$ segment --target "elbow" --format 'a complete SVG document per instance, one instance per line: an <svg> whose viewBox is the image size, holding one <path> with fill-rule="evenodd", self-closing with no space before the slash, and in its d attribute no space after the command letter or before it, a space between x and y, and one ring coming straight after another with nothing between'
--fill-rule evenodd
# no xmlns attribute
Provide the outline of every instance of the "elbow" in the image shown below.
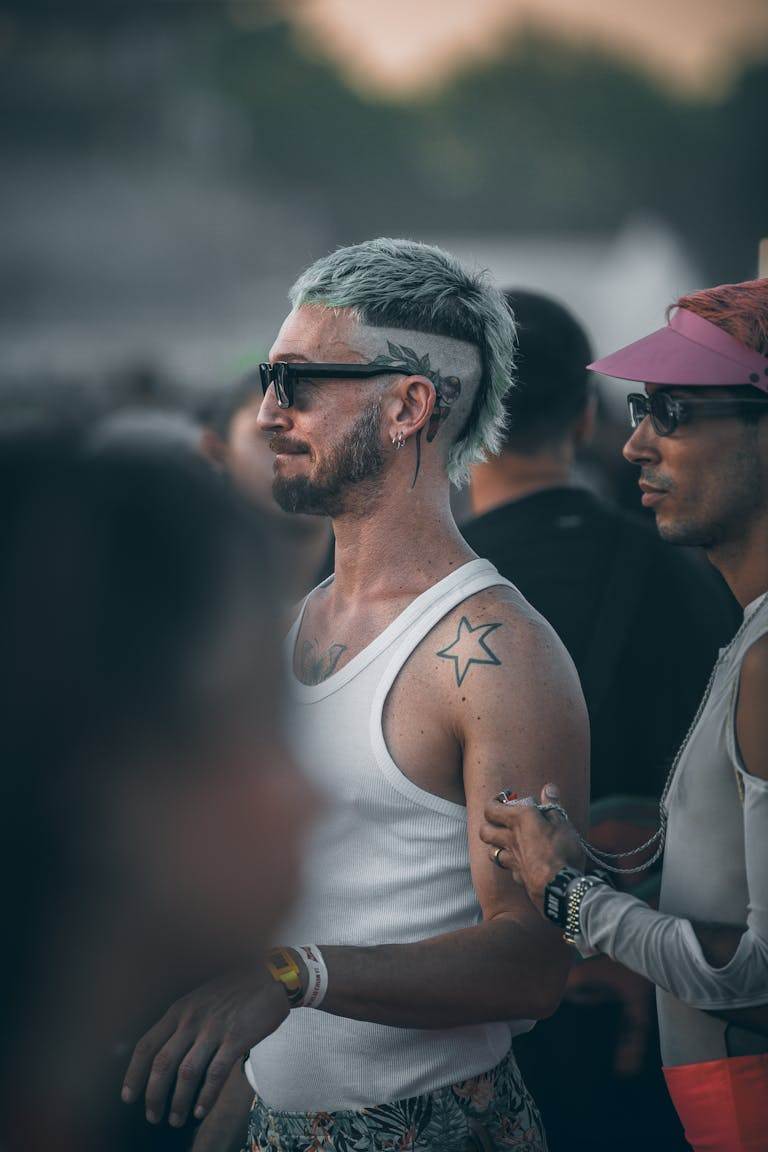
<svg viewBox="0 0 768 1152"><path fill-rule="evenodd" d="M533 1006L534 1010L531 1015L531 1019L542 1020L549 1018L556 1012L562 1002L566 988L566 979L548 981L545 987L540 989L540 993Z"/></svg>
<svg viewBox="0 0 768 1152"><path fill-rule="evenodd" d="M503 1003L503 1019L518 1019L543 1020L552 1016L560 1006L566 989L567 974L540 972L535 981L529 984L521 1004L520 988ZM498 1011L499 1005L497 1000L496 1006L498 1019Z"/></svg>
<svg viewBox="0 0 768 1152"><path fill-rule="evenodd" d="M547 998L543 998L535 1013L532 1015L531 1019L543 1020L553 1016L561 1004L564 996L565 988L563 987L557 994Z"/></svg>

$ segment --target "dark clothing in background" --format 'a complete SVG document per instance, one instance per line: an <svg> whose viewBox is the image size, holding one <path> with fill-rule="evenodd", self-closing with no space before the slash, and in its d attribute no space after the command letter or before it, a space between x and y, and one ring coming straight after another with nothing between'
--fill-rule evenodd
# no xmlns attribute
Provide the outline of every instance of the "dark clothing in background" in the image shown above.
<svg viewBox="0 0 768 1152"><path fill-rule="evenodd" d="M697 709L719 649L731 639L741 619L740 609L715 570L698 554L663 542L653 525L619 511L583 488L552 488L513 501L461 526L469 546L493 563L555 628L572 656L582 682L591 724L591 800L615 796L660 797L667 771ZM574 966L563 1003L557 1013L514 1043L519 1065L543 1116L551 1152L588 1148L593 1152L646 1152L680 1152L687 1147L659 1071L657 1028L650 984L603 958ZM634 1045L628 1067L626 1047L630 1034ZM631 837L631 844L641 843L647 833ZM613 851L628 844L611 843Z"/></svg>
<svg viewBox="0 0 768 1152"><path fill-rule="evenodd" d="M591 724L591 799L613 794L659 796L669 765L695 713L719 649L730 640L740 621L738 606L714 569L687 550L665 544L652 526L613 508L583 488L552 488L513 501L462 525L462 534L477 554L491 561L554 627L574 660L586 698Z"/></svg>

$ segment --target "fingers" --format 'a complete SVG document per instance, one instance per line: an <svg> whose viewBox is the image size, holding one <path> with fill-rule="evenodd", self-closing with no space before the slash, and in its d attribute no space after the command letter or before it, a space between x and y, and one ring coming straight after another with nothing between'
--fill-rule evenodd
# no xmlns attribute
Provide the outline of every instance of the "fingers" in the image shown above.
<svg viewBox="0 0 768 1152"><path fill-rule="evenodd" d="M481 826L479 832L480 839L485 843L493 848L509 848L511 839L509 830L487 822L484 822Z"/></svg>
<svg viewBox="0 0 768 1152"><path fill-rule="evenodd" d="M236 1039L232 1038L224 1041L209 1064L205 1081L199 1095L194 1111L194 1115L197 1120L201 1120L211 1111L231 1073L233 1067L243 1056L242 1045L238 1045Z"/></svg>
<svg viewBox="0 0 768 1152"><path fill-rule="evenodd" d="M189 1031L178 1032L162 1047L153 1060L149 1075L145 1094L146 1116L149 1123L159 1123L163 1116L169 1094L174 1086L180 1065L194 1043L194 1033Z"/></svg>
<svg viewBox="0 0 768 1152"><path fill-rule="evenodd" d="M172 1009L139 1040L135 1047L125 1076L121 1095L124 1103L131 1103L139 1098L145 1089L153 1062L159 1051L175 1032L177 1021L176 1014Z"/></svg>
<svg viewBox="0 0 768 1152"><path fill-rule="evenodd" d="M487 822L494 825L511 829L522 827L524 821L532 820L542 822L544 818L532 798L525 798L525 802L518 801L508 802L500 802L495 799L488 802L484 810L484 815Z"/></svg>
<svg viewBox="0 0 768 1152"><path fill-rule="evenodd" d="M218 1040L204 1036L200 1036L186 1054L179 1065L175 1088L170 1106L169 1124L175 1127L180 1127L185 1123L198 1090L211 1060L218 1047Z"/></svg>

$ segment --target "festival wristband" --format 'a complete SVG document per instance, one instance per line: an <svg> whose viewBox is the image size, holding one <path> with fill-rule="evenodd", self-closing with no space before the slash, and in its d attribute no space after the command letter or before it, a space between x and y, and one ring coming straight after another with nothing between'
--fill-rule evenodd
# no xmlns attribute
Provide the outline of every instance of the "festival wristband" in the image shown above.
<svg viewBox="0 0 768 1152"><path fill-rule="evenodd" d="M302 945L297 948L308 969L308 978L307 989L301 1002L302 1006L309 1008L318 1008L324 1000L328 986L328 970L321 952L316 945Z"/></svg>

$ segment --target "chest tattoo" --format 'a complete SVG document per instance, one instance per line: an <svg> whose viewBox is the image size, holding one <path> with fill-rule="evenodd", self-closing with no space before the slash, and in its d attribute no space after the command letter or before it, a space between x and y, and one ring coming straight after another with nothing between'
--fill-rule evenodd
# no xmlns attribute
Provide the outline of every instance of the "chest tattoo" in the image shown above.
<svg viewBox="0 0 768 1152"><path fill-rule="evenodd" d="M347 650L347 646L342 644L332 644L324 653L320 649L319 643L316 639L312 641L305 640L302 645L300 659L301 680L308 685L318 685L333 674L340 658Z"/></svg>
<svg viewBox="0 0 768 1152"><path fill-rule="evenodd" d="M502 626L500 622L472 626L467 617L463 616L460 621L455 640L447 647L437 652L439 657L453 661L457 686L461 686L471 666L475 664L498 666L502 663L489 646L487 639L490 634Z"/></svg>

